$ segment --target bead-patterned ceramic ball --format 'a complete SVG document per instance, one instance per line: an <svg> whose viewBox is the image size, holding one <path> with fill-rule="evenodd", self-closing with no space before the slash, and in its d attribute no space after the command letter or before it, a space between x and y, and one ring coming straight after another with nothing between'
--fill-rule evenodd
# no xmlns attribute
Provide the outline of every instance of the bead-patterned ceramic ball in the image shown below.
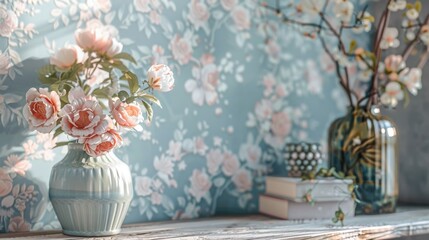
<svg viewBox="0 0 429 240"><path fill-rule="evenodd" d="M291 143L286 145L284 155L286 163L286 168L289 177L300 177L304 174L312 171L317 169L317 166L322 163L322 158L323 158L320 144L314 143Z"/></svg>

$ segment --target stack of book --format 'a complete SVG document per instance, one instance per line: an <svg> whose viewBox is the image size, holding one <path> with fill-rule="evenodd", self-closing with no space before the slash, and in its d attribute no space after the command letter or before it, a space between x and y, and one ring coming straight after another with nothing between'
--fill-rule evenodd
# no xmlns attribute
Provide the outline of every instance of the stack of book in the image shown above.
<svg viewBox="0 0 429 240"><path fill-rule="evenodd" d="M299 178L281 177L275 177L267 176L266 181L266 193L259 196L259 212L264 214L283 219L313 219L332 218L334 214L340 207L346 216L354 216L354 202L347 187L352 184L352 180L328 179L306 180L304 181Z"/></svg>

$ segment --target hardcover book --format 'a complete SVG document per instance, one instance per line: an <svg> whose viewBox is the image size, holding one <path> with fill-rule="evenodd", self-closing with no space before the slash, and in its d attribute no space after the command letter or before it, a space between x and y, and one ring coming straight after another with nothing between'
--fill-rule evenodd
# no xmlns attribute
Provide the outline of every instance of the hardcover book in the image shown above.
<svg viewBox="0 0 429 240"><path fill-rule="evenodd" d="M292 220L293 219L321 219L330 218L334 217L334 214L340 206L342 210L347 217L354 217L354 208L355 210L354 202L351 198L345 199L342 201L332 201L316 202L312 204L305 202L296 202L285 199L276 198L271 196L263 195L259 195L259 212L270 216L279 218Z"/></svg>
<svg viewBox="0 0 429 240"><path fill-rule="evenodd" d="M350 197L350 193L348 190L348 186L354 182L350 179L331 179L303 180L299 178L282 177L278 177L266 176L266 194L269 195L281 198L285 198L297 202L305 202L304 196L311 191L311 196L314 201L340 201L345 198Z"/></svg>

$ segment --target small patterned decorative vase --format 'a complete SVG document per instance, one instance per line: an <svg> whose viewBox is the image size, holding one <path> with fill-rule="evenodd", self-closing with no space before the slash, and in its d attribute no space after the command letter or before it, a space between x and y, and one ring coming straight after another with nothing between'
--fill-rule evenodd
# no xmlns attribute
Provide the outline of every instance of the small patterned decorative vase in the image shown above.
<svg viewBox="0 0 429 240"><path fill-rule="evenodd" d="M49 196L58 219L62 226L64 234L78 236L105 236L118 234L125 217L133 195L132 180L130 171L128 166L117 158L112 152L98 157L91 157L84 150L81 144L74 143L67 146L69 150L64 159L56 164L52 169L49 186Z"/></svg>
<svg viewBox="0 0 429 240"><path fill-rule="evenodd" d="M392 121L381 114L380 110L377 106L373 106L370 110L360 107L356 109L350 109L347 115L336 120L330 125L328 142L329 148L329 157L330 165L338 171L342 171L348 176L354 176L357 187L354 192L358 201L356 205L356 214L367 214L390 213L395 211L398 194L398 172L397 165L398 151L397 142L398 137L396 127Z"/></svg>
<svg viewBox="0 0 429 240"><path fill-rule="evenodd" d="M322 152L320 144L314 143L290 143L286 145L284 155L286 163L286 168L289 177L301 177L304 175L317 169L317 166L322 163Z"/></svg>

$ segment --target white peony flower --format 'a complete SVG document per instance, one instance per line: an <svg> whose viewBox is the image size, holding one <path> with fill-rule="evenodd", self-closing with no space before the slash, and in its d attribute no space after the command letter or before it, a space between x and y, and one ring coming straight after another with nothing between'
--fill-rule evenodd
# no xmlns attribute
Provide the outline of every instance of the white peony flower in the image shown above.
<svg viewBox="0 0 429 240"><path fill-rule="evenodd" d="M406 0L392 0L389 5L388 8L390 11L395 12L399 10L404 10L406 7Z"/></svg>
<svg viewBox="0 0 429 240"><path fill-rule="evenodd" d="M58 50L55 54L51 56L50 61L50 63L56 66L61 69L67 69L71 67L74 63L81 63L84 59L85 56L82 50L82 49L75 45L67 45L67 46Z"/></svg>
<svg viewBox="0 0 429 240"><path fill-rule="evenodd" d="M399 40L397 39L398 35L398 30L395 28L386 28L381 41L380 45L381 49L388 49L389 47L393 48L397 48L400 44Z"/></svg>
<svg viewBox="0 0 429 240"><path fill-rule="evenodd" d="M112 57L117 54L121 53L123 48L123 44L119 42L115 37L114 39L113 37L111 46L107 49L106 54L107 56Z"/></svg>
<svg viewBox="0 0 429 240"><path fill-rule="evenodd" d="M389 82L386 86L385 92L382 95L380 99L381 103L386 106L392 107L396 107L399 101L403 99L404 98L404 94L399 83L395 81L391 81L393 82Z"/></svg>
<svg viewBox="0 0 429 240"><path fill-rule="evenodd" d="M147 73L148 83L150 87L156 90L163 92L167 92L172 90L174 86L174 80L173 73L168 66L167 66L163 64L157 64L159 65L154 65L150 67Z"/></svg>
<svg viewBox="0 0 429 240"><path fill-rule="evenodd" d="M351 19L353 15L354 5L350 1L346 0L337 0L336 4L334 6L333 11L335 15L340 21L345 22L350 22Z"/></svg>

